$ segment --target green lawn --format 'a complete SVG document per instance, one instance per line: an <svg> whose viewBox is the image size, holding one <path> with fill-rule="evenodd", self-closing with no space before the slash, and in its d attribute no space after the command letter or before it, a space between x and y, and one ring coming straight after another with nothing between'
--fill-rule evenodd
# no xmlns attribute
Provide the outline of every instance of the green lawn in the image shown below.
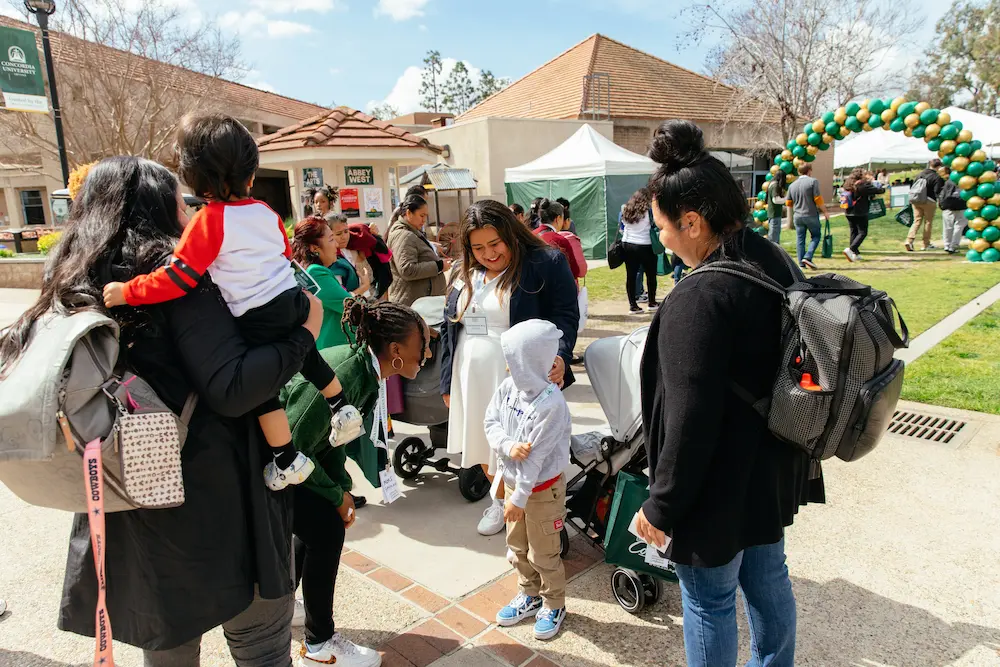
<svg viewBox="0 0 1000 667"><path fill-rule="evenodd" d="M1000 414L1000 361L994 353L1000 346L1000 304L995 304L965 325L906 369L906 378L903 394L904 399L931 404L996 414Z"/></svg>

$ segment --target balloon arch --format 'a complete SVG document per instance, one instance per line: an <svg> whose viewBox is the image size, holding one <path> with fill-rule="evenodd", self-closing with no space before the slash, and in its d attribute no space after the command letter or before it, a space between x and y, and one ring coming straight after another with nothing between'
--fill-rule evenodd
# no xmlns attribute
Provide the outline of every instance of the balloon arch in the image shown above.
<svg viewBox="0 0 1000 667"><path fill-rule="evenodd" d="M867 132L879 128L923 139L929 150L936 152L951 171L949 178L959 186L961 198L968 204L964 214L970 225L966 235L973 244L966 258L971 261L997 262L1000 258L1000 186L997 182L997 165L982 149L982 143L974 139L971 132L946 112L935 109L925 102L907 101L902 97L891 100L875 99L849 103L805 125L802 133L788 142L765 178L769 183L780 170L786 173L788 183L793 182L804 165L814 160L819 151L827 150L834 141L848 136L853 132ZM766 187L757 195L753 215L755 220L762 225L768 220Z"/></svg>

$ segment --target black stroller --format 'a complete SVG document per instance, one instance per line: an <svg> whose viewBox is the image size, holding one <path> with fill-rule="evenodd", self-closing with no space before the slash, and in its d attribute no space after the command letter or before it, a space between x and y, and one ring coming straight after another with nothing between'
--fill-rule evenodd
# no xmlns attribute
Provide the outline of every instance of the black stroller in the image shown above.
<svg viewBox="0 0 1000 667"><path fill-rule="evenodd" d="M432 355L413 381L404 380L403 412L392 416L394 420L420 426L428 426L430 446L422 438L415 436L407 437L396 444L393 459L394 471L398 477L408 480L416 478L426 466L441 472L452 472L458 476L459 489L463 497L472 502L479 501L489 493L490 482L479 466L463 469L451 465L447 456L437 458L436 450L446 447L448 430L448 409L441 398L440 385L441 364L440 337L434 334L430 343ZM434 333L439 332L444 319L445 297L423 297L413 303L412 308L421 315Z"/></svg>

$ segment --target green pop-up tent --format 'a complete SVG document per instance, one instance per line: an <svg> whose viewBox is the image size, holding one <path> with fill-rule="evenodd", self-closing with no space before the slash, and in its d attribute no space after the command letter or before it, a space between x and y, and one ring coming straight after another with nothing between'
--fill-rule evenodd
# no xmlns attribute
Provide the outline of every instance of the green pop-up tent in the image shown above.
<svg viewBox="0 0 1000 667"><path fill-rule="evenodd" d="M622 148L594 130L589 124L585 124L571 137L550 152L527 164L505 170L505 184L508 204L519 203L527 210L534 198L541 197L552 199L563 197L570 201L572 218L588 259L606 258L607 248L615 238L620 208L635 191L645 186L657 166L651 159Z"/></svg>

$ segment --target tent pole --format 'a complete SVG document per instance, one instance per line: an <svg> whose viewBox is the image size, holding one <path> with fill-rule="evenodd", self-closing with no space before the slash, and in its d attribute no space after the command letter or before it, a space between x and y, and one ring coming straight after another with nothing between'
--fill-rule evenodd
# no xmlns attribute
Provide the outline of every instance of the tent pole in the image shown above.
<svg viewBox="0 0 1000 667"><path fill-rule="evenodd" d="M439 236L441 228L441 219L439 199L439 193L436 187L434 191L437 222L437 227L436 231L438 236Z"/></svg>

